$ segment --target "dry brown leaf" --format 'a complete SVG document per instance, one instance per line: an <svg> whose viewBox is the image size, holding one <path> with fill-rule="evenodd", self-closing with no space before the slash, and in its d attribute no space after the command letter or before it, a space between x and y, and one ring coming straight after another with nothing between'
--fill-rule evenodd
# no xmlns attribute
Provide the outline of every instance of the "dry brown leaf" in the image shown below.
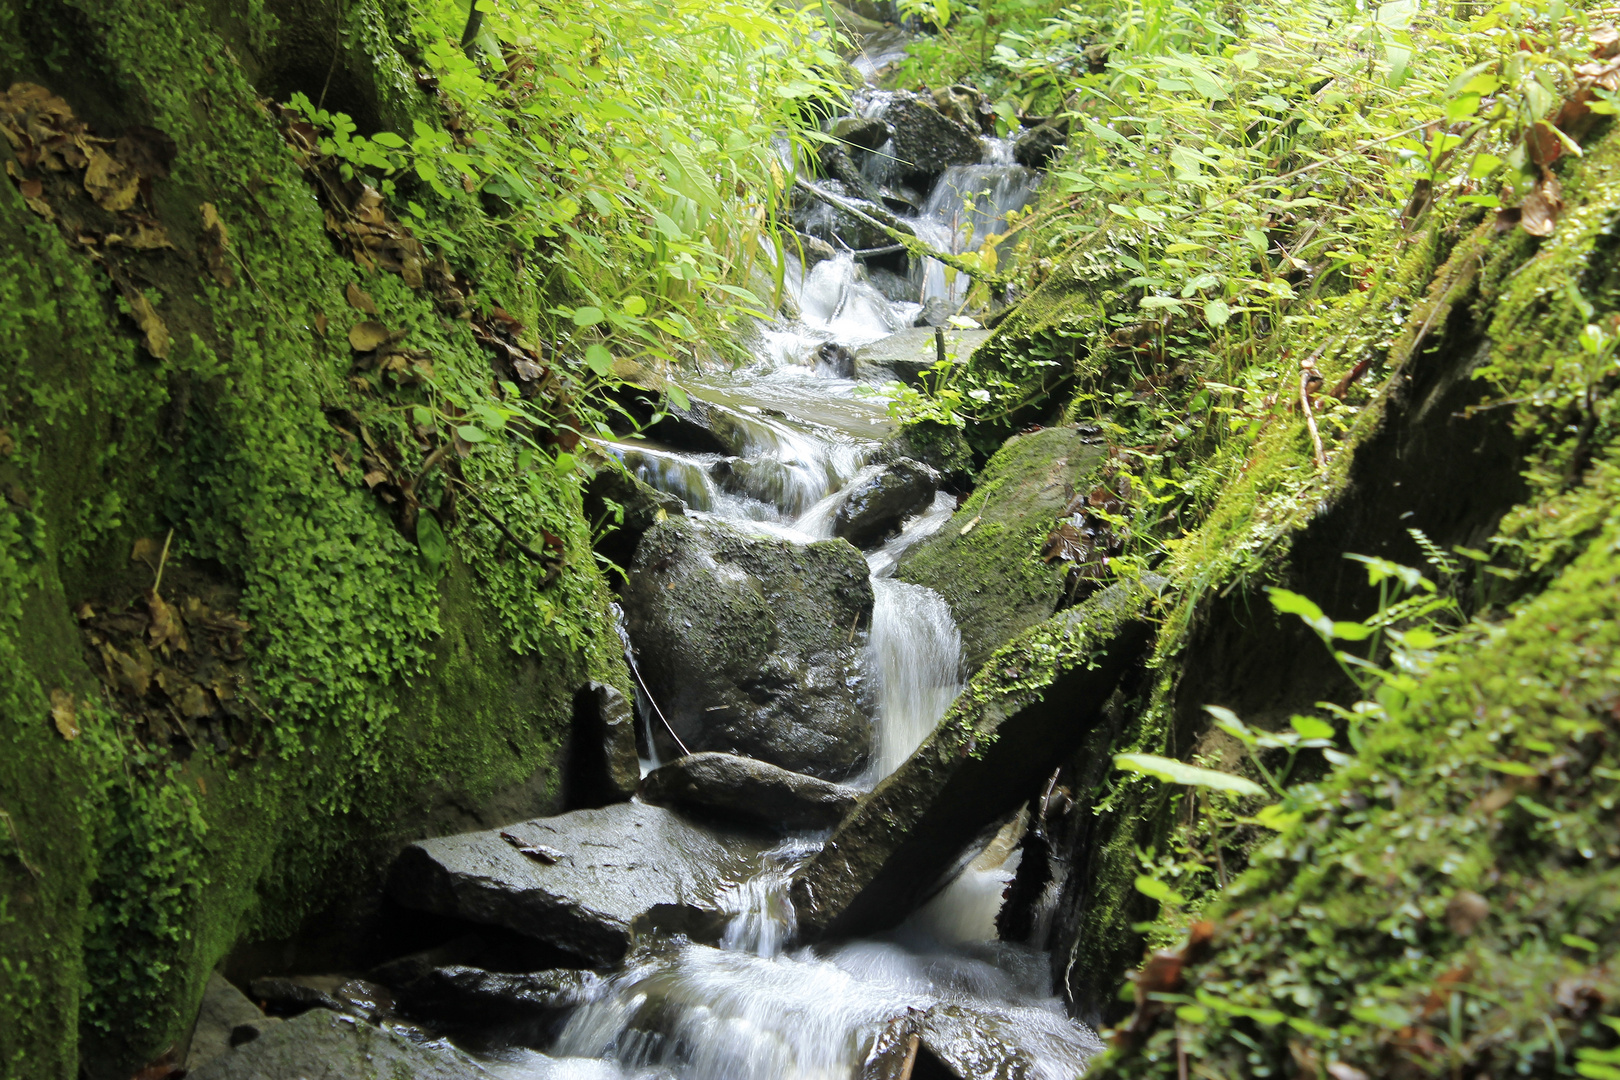
<svg viewBox="0 0 1620 1080"><path fill-rule="evenodd" d="M54 211L44 199L44 190L42 182L36 179L27 179L22 176L14 161L8 160L5 164L5 170L17 185L27 207L32 211L50 223L56 220Z"/></svg>
<svg viewBox="0 0 1620 1080"><path fill-rule="evenodd" d="M356 284L352 282L347 285L345 294L347 302L353 307L367 314L376 316L378 312L373 300L369 295Z"/></svg>
<svg viewBox="0 0 1620 1080"><path fill-rule="evenodd" d="M370 352L390 342L390 332L379 323L369 320L352 325L348 333L348 338L352 348L358 352Z"/></svg>
<svg viewBox="0 0 1620 1080"><path fill-rule="evenodd" d="M80 733L73 696L65 690L58 688L52 690L50 694L51 707L50 714L56 728L61 736L66 740L71 741L77 738Z"/></svg>
<svg viewBox="0 0 1620 1080"><path fill-rule="evenodd" d="M132 289L127 297L131 309L131 313L144 335L147 350L154 358L163 359L168 357L172 343L167 327L146 296Z"/></svg>
<svg viewBox="0 0 1620 1080"><path fill-rule="evenodd" d="M189 645L179 613L154 588L146 592L146 601L151 620L147 635L150 646L155 649L189 651Z"/></svg>
<svg viewBox="0 0 1620 1080"><path fill-rule="evenodd" d="M1542 237L1551 235L1555 228L1558 215L1564 205L1556 181L1543 183L1538 189L1525 199L1521 206L1520 226L1529 234Z"/></svg>
<svg viewBox="0 0 1620 1080"><path fill-rule="evenodd" d="M231 244L227 228L219 215L216 206L210 202L204 202L200 206L205 232L215 234L218 242L221 247L228 250Z"/></svg>
<svg viewBox="0 0 1620 1080"><path fill-rule="evenodd" d="M131 555L129 560L143 562L152 569L153 573L157 573L159 563L162 558L163 544L155 538L143 537L135 541Z"/></svg>
<svg viewBox="0 0 1620 1080"><path fill-rule="evenodd" d="M317 313L314 318L314 326L317 333L322 337L326 336L329 324L329 318L323 313Z"/></svg>
<svg viewBox="0 0 1620 1080"><path fill-rule="evenodd" d="M124 653L109 644L101 644L101 652L109 681L125 693L137 697L143 697L147 694L153 677L154 665L149 652L143 644L136 642L133 655Z"/></svg>
<svg viewBox="0 0 1620 1080"><path fill-rule="evenodd" d="M1478 893L1468 890L1464 890L1455 894L1445 908L1445 923L1452 933L1460 937L1467 937L1473 934L1490 914L1490 906L1488 901Z"/></svg>
<svg viewBox="0 0 1620 1080"><path fill-rule="evenodd" d="M341 477L347 477L350 467L339 452L335 450L328 450L336 470Z"/></svg>
<svg viewBox="0 0 1620 1080"><path fill-rule="evenodd" d="M1593 44L1592 55L1599 59L1606 59L1620 54L1620 30L1612 25L1605 25L1592 32L1590 39Z"/></svg>
<svg viewBox="0 0 1620 1080"><path fill-rule="evenodd" d="M200 206L204 232L201 246L204 259L216 281L228 288L235 287L234 274L228 254L231 249L229 233L214 204L205 201Z"/></svg>
<svg viewBox="0 0 1620 1080"><path fill-rule="evenodd" d="M380 470L373 469L366 472L362 478L368 489L375 488L378 484L386 482L388 478L386 473Z"/></svg>
<svg viewBox="0 0 1620 1080"><path fill-rule="evenodd" d="M215 710L214 704L207 690L193 683L187 683L175 699L175 705L187 720L200 720L212 716Z"/></svg>
<svg viewBox="0 0 1620 1080"><path fill-rule="evenodd" d="M128 247L137 250L173 249L174 245L162 225L156 222L137 221L132 231L109 234L106 238L106 244Z"/></svg>
<svg viewBox="0 0 1620 1080"><path fill-rule="evenodd" d="M101 148L86 140L89 161L83 182L85 189L100 206L109 211L124 211L133 206L139 193L140 176Z"/></svg>
<svg viewBox="0 0 1620 1080"><path fill-rule="evenodd" d="M1544 120L1537 120L1525 133L1525 143L1531 162L1543 168L1549 166L1564 153L1564 144L1553 126Z"/></svg>

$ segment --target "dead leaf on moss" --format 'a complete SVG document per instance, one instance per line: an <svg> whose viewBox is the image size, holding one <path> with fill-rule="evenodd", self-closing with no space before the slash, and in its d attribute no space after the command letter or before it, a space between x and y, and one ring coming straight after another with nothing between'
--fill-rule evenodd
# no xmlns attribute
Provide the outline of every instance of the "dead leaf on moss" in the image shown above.
<svg viewBox="0 0 1620 1080"><path fill-rule="evenodd" d="M143 644L137 641L133 644L131 653L125 653L109 644L103 643L100 650L109 681L123 693L138 698L143 697L148 693L153 676L155 665L149 652Z"/></svg>
<svg viewBox="0 0 1620 1080"><path fill-rule="evenodd" d="M52 690L50 696L51 705L50 714L57 731L66 740L71 741L77 738L80 733L73 696L65 690L58 688Z"/></svg>
<svg viewBox="0 0 1620 1080"><path fill-rule="evenodd" d="M143 537L136 540L129 560L144 562L156 575L162 555L163 543L151 537Z"/></svg>
<svg viewBox="0 0 1620 1080"><path fill-rule="evenodd" d="M44 189L42 181L22 177L13 161L8 160L5 164L6 171L16 184L26 206L33 212L48 222L55 222L56 218L54 210L44 198Z"/></svg>
<svg viewBox="0 0 1620 1080"><path fill-rule="evenodd" d="M323 313L317 313L314 318L314 327L319 336L326 337L329 325L329 318Z"/></svg>
<svg viewBox="0 0 1620 1080"><path fill-rule="evenodd" d="M190 648L179 613L154 588L146 593L146 602L151 621L147 631L147 638L151 647L165 652L176 651L186 651Z"/></svg>
<svg viewBox="0 0 1620 1080"><path fill-rule="evenodd" d="M165 323L149 300L137 289L120 280L119 285L130 310L130 314L142 332L147 350L155 359L167 359L172 346L172 341Z"/></svg>
<svg viewBox="0 0 1620 1080"><path fill-rule="evenodd" d="M345 294L347 302L353 307L369 315L376 316L378 312L373 299L355 283L351 282L347 285Z"/></svg>
<svg viewBox="0 0 1620 1080"><path fill-rule="evenodd" d="M335 450L328 450L336 470L341 477L347 477L350 467L341 454Z"/></svg>
<svg viewBox="0 0 1620 1080"><path fill-rule="evenodd" d="M122 246L137 250L173 249L174 245L161 223L152 220L136 219L133 229L110 234L105 238L108 245Z"/></svg>
<svg viewBox="0 0 1620 1080"><path fill-rule="evenodd" d="M1560 187L1554 178L1548 177L1521 205L1520 227L1532 235L1542 237L1551 235L1555 228L1558 216L1563 207Z"/></svg>
<svg viewBox="0 0 1620 1080"><path fill-rule="evenodd" d="M8 428L0 428L0 456L9 456L13 454L15 450L15 440Z"/></svg>
<svg viewBox="0 0 1620 1080"><path fill-rule="evenodd" d="M1591 32L1590 39L1593 47L1591 55L1599 59L1605 59L1613 57L1620 53L1620 30L1612 25L1605 25Z"/></svg>
<svg viewBox="0 0 1620 1080"><path fill-rule="evenodd" d="M84 188L103 209L116 212L128 210L135 202L139 194L140 175L120 162L94 142L82 139L89 160L83 181Z"/></svg>
<svg viewBox="0 0 1620 1080"><path fill-rule="evenodd" d="M388 330L379 323L369 320L352 325L348 333L348 338L352 348L357 352L371 352L389 343L391 336Z"/></svg>
<svg viewBox="0 0 1620 1080"><path fill-rule="evenodd" d="M231 249L231 242L227 228L213 203L205 202L200 205L203 227L202 253L212 275L220 284L228 288L235 285L234 275L228 255Z"/></svg>

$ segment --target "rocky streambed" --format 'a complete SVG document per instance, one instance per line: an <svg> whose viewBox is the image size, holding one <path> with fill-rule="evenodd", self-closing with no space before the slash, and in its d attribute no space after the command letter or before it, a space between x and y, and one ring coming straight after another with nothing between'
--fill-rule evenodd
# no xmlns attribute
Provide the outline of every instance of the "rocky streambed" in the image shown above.
<svg viewBox="0 0 1620 1080"><path fill-rule="evenodd" d="M637 440L606 444L596 501L620 509L624 524L602 549L623 567L622 627L637 700L595 683L578 696L570 813L409 844L392 867L387 908L412 929L393 958L368 972L275 976L240 989L215 977L192 1045L195 1076L630 1077L1076 1077L1099 1046L1095 1033L1066 1014L1041 951L998 936L997 917L1021 856L1031 790L1069 754L1145 637L1123 596L1074 610L1075 634L1103 628L1093 659L1044 696L953 704L969 672L953 608L937 591L894 574L958 509L946 462L896 439L877 386L916 377L943 342L961 360L985 334L932 328L960 310L964 284L866 233L868 223L810 195L795 209L807 256L785 268L791 288L781 318L756 329L750 366L701 374L687 386L691 402ZM829 128L836 140L810 167L827 191L893 215L943 251L993 232L1036 191L1040 160L983 136L970 94L924 96L871 90Z"/></svg>

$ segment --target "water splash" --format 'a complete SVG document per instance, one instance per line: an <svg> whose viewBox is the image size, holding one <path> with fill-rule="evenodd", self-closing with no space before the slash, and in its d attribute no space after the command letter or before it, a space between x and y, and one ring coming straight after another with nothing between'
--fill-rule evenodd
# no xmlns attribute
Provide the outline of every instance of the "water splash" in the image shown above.
<svg viewBox="0 0 1620 1080"><path fill-rule="evenodd" d="M952 166L943 173L914 224L919 237L937 248L956 254L1006 230L1010 213L1024 208L1033 199L1043 174L1011 163ZM925 300L936 296L957 304L965 297L970 283L964 274L955 274L947 281L946 267L936 259L924 259L913 270L913 280ZM994 153L1001 141L991 146Z"/></svg>
<svg viewBox="0 0 1620 1080"><path fill-rule="evenodd" d="M797 932L796 912L788 892L793 874L807 861L822 850L824 842L821 838L792 837L762 856L763 868L740 887L722 899L723 905L734 913L721 940L721 949L746 952L766 958L780 955Z"/></svg>

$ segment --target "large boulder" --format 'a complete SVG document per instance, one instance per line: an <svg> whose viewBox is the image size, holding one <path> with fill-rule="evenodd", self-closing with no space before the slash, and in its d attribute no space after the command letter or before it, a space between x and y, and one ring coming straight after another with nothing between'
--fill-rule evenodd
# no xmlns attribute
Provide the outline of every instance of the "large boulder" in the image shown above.
<svg viewBox="0 0 1620 1080"><path fill-rule="evenodd" d="M823 850L795 873L790 890L801 935L809 941L877 932L895 926L962 864L963 853L1019 808L1076 749L1101 716L1104 703L1128 668L1138 660L1150 637L1148 624L1139 616L1148 596L1117 585L1023 635L1000 652L971 683L917 751L861 801L832 834Z"/></svg>
<svg viewBox="0 0 1620 1080"><path fill-rule="evenodd" d="M644 536L623 596L629 630L657 717L652 726L660 757L707 750L739 754L826 779L841 780L862 769L871 753L874 732L860 701L862 627L869 625L874 600L865 561L854 547L838 539L804 545L710 521L681 518L662 521Z"/></svg>
<svg viewBox="0 0 1620 1080"><path fill-rule="evenodd" d="M941 112L929 98L905 91L874 91L867 95L861 107L861 115L886 122L895 133L887 151L897 160L896 171L903 177L934 176L951 166L979 163L985 149L976 131L951 119Z"/></svg>
<svg viewBox="0 0 1620 1080"><path fill-rule="evenodd" d="M879 366L891 370L898 380L913 386L919 385L921 375L937 362L938 352L934 327L919 327L902 330L872 343L860 346L855 351L856 362L862 366ZM946 357L959 365L965 365L980 345L989 338L991 332L986 330L963 330L946 327L943 331Z"/></svg>
<svg viewBox="0 0 1620 1080"><path fill-rule="evenodd" d="M404 905L469 922L501 926L546 941L592 964L610 964L622 958L638 934L662 927L717 941L730 914L716 900L729 888L749 879L759 869L760 855L776 841L769 833L695 824L666 809L632 801L519 823L506 828L420 841L407 847L395 862L389 882L390 895Z"/></svg>
<svg viewBox="0 0 1620 1080"><path fill-rule="evenodd" d="M940 482L939 474L927 466L913 460L901 458L888 464L869 467L851 482L834 517L833 534L861 548L873 547L898 532L906 519L926 508L931 502Z"/></svg>
<svg viewBox="0 0 1620 1080"><path fill-rule="evenodd" d="M659 520L668 516L680 516L686 512L686 506L680 498L654 488L617 464L603 461L584 488L584 508L588 521L605 523L605 532L595 545L595 550L622 568L628 568L633 561L641 536Z"/></svg>
<svg viewBox="0 0 1620 1080"><path fill-rule="evenodd" d="M464 1053L442 1042L419 1044L394 1031L380 1029L350 1016L319 1009L266 1029L261 1036L216 1057L188 1075L194 1080L492 1080L492 1074Z"/></svg>
<svg viewBox="0 0 1620 1080"><path fill-rule="evenodd" d="M629 800L635 793L641 778L633 708L622 692L610 685L592 681L579 690L575 695L570 767L566 797L569 808L584 808Z"/></svg>
<svg viewBox="0 0 1620 1080"><path fill-rule="evenodd" d="M272 1026L284 1022L278 1018L267 1017L256 1004L216 971L211 974L205 989L184 1062L187 1071L194 1074L209 1062L231 1051L234 1047L256 1039Z"/></svg>
<svg viewBox="0 0 1620 1080"><path fill-rule="evenodd" d="M1031 1080L1054 1075L1081 1076L1089 1060L1104 1048L1093 1031L1072 1023L1060 1012L1030 1006L986 1007L947 1002L923 1010L913 1009L893 1020L878 1034L861 1069L860 1080Z"/></svg>
<svg viewBox="0 0 1620 1080"><path fill-rule="evenodd" d="M907 551L897 564L896 577L938 591L950 606L961 632L967 670L975 671L994 650L1024 630L1048 618L1069 597L1068 564L1043 561L1039 551L1074 495L1091 489L1107 457L1102 438L1093 431L1072 427L1049 428L1011 438L989 461L976 488L945 527Z"/></svg>
<svg viewBox="0 0 1620 1080"><path fill-rule="evenodd" d="M882 119L870 117L844 116L832 121L829 131L833 138L854 148L870 151L879 150L893 135L893 129Z"/></svg>
<svg viewBox="0 0 1620 1080"><path fill-rule="evenodd" d="M650 772L642 782L641 796L649 802L708 811L790 830L830 828L843 818L861 794L858 789L790 771L754 759L713 752L703 752L681 757Z"/></svg>

